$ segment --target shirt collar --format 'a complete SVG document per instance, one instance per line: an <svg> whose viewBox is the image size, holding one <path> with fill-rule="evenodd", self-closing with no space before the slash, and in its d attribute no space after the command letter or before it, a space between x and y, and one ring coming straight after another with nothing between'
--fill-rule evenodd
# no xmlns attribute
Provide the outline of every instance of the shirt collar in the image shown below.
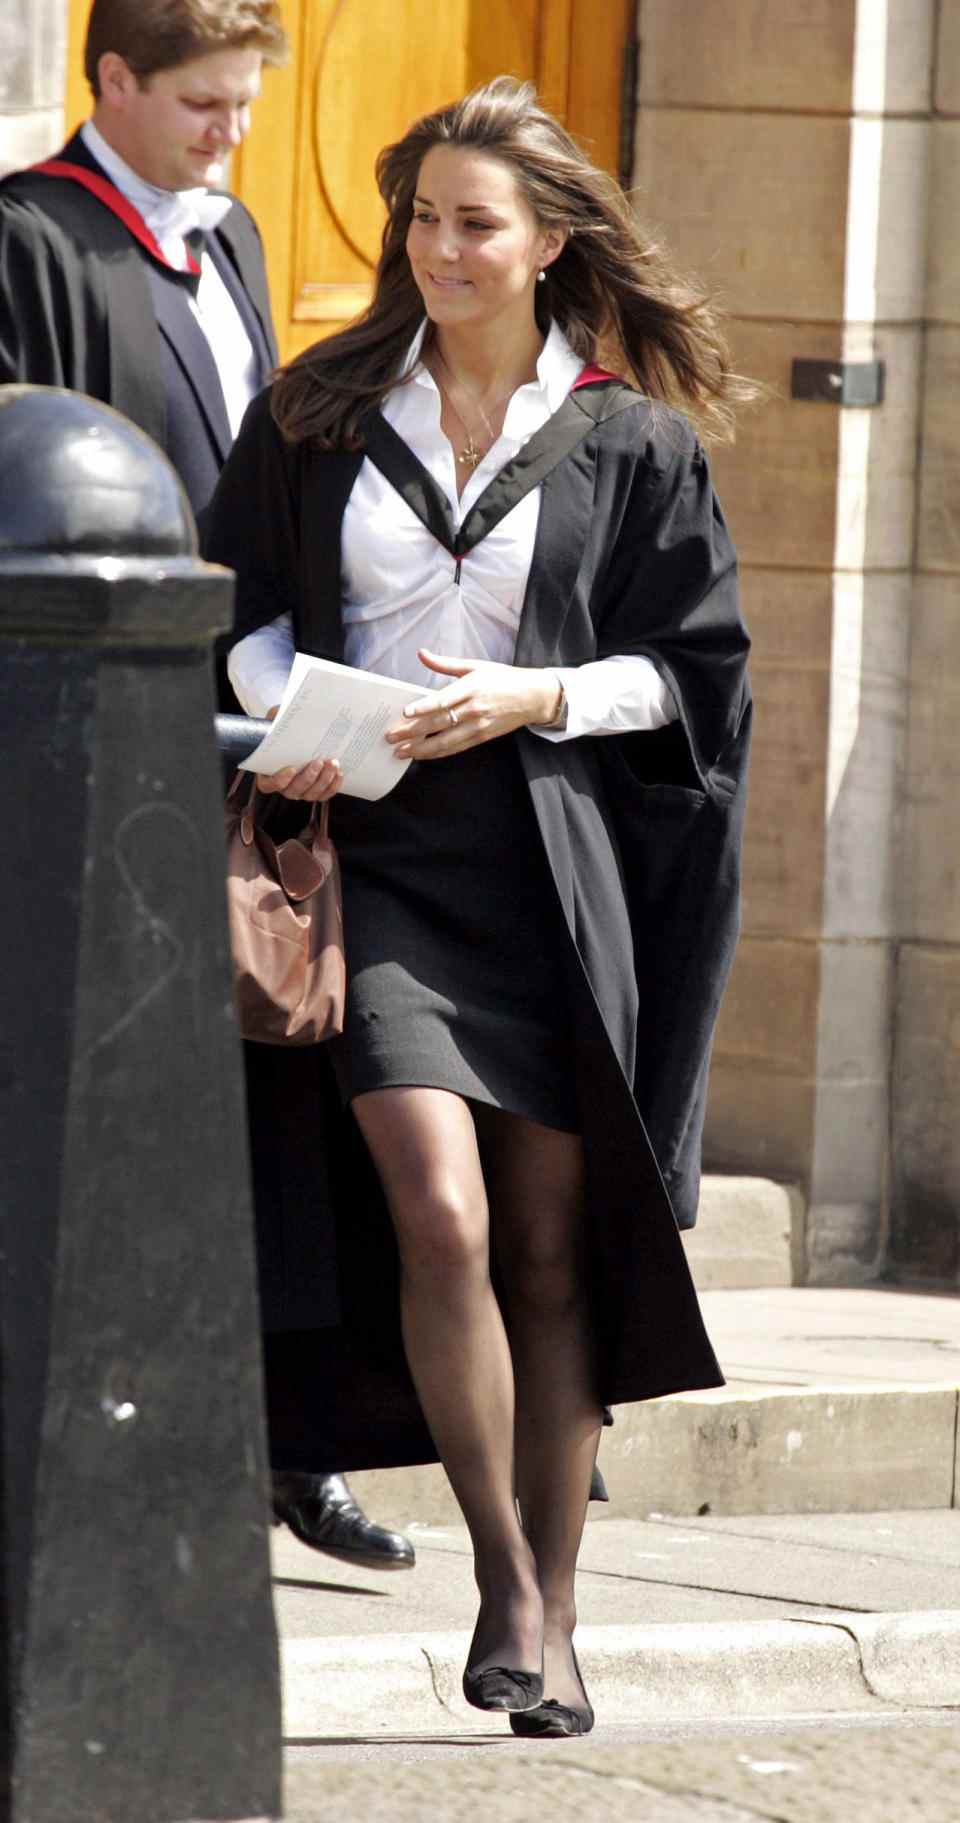
<svg viewBox="0 0 960 1823"><path fill-rule="evenodd" d="M82 126L80 135L86 147L114 185L136 209L161 244L170 235L181 235L195 225L212 231L232 208L232 198L210 193L204 187L174 192L154 185L138 175L108 143L91 119Z"/></svg>
<svg viewBox="0 0 960 1823"><path fill-rule="evenodd" d="M552 322L537 362L537 380L529 382L514 395L507 415L512 415L519 399L535 403L538 393L545 401L551 415L560 407L585 363L574 351L559 326ZM427 328L425 318L408 349L401 371L401 378L412 374L413 382L437 393L435 381L420 359Z"/></svg>

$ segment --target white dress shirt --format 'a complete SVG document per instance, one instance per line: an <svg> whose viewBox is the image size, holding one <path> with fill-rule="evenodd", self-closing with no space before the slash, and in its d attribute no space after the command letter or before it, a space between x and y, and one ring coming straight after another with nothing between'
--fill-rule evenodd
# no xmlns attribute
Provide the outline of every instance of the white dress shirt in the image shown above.
<svg viewBox="0 0 960 1823"><path fill-rule="evenodd" d="M423 668L416 653L423 646L442 656L512 663L533 554L540 509L540 488L532 489L462 561L458 581L455 560L433 537L373 462L363 461L343 516L342 541L344 655L350 665L407 681L420 690L445 687L451 679ZM442 487L458 526L495 475L561 406L583 364L554 324L537 363L537 379L519 388L510 399L501 434L469 477L458 501L454 452L440 425L442 399L432 376L419 359L425 324L412 345L404 370L414 377L387 396L382 413ZM676 707L667 685L649 659L626 655L550 670L564 684L568 714L563 730L535 729L549 739L656 728L676 718ZM292 622L287 614L240 641L231 651L227 665L234 691L247 713L262 716L281 699L293 658Z"/></svg>
<svg viewBox="0 0 960 1823"><path fill-rule="evenodd" d="M166 191L143 180L110 146L91 120L81 128L82 141L112 182L140 214L171 266L184 272L190 266L184 235L199 227L211 232L234 206L230 197L213 195L203 188L184 191ZM189 293L189 304L208 341L218 371L232 435L236 437L245 412L258 387L257 356L236 306L212 259L203 258L197 294Z"/></svg>

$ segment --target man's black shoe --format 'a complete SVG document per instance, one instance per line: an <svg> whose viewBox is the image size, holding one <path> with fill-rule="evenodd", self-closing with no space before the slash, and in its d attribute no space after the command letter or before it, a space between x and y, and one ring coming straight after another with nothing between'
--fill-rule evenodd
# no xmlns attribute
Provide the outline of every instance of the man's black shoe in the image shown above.
<svg viewBox="0 0 960 1823"><path fill-rule="evenodd" d="M303 1544L346 1562L373 1569L388 1570L412 1568L415 1563L414 1547L405 1536L377 1525L369 1520L353 1498L345 1478L339 1474L310 1475L299 1473L274 1473L272 1479L272 1498L274 1523L285 1523Z"/></svg>

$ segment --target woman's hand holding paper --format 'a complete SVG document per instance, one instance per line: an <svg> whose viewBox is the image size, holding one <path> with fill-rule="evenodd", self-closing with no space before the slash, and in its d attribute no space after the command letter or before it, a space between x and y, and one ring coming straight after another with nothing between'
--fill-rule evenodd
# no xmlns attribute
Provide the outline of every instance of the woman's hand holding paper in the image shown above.
<svg viewBox="0 0 960 1823"><path fill-rule="evenodd" d="M487 661L467 661L438 655L422 648L418 654L422 665L455 681L443 689L414 699L403 711L403 720L387 731L386 737L401 759L427 760L448 757L529 725L548 725L556 715L562 703L561 683L551 671Z"/></svg>
<svg viewBox="0 0 960 1823"><path fill-rule="evenodd" d="M257 787L264 793L278 792L289 798L312 802L320 802L335 795L342 783L342 776L337 759L319 759L298 770L286 768L274 774L258 775ZM272 722L278 714L279 703L269 709L265 719Z"/></svg>

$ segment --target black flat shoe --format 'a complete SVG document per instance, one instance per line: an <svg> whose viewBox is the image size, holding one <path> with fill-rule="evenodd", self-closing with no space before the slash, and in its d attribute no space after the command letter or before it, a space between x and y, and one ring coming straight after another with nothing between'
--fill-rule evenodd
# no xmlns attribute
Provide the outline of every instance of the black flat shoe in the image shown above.
<svg viewBox="0 0 960 1823"><path fill-rule="evenodd" d="M468 1703L481 1710L517 1713L533 1710L541 1701L543 1693L543 1674L495 1666L474 1672L467 1668L463 1675L463 1692Z"/></svg>
<svg viewBox="0 0 960 1823"><path fill-rule="evenodd" d="M558 1738L584 1736L593 1729L595 1720L593 1709L588 1700L576 1655L573 1651L574 1665L584 1698L584 1708L567 1706L554 1699L546 1699L525 1712L510 1715L510 1727L514 1734L526 1738Z"/></svg>

